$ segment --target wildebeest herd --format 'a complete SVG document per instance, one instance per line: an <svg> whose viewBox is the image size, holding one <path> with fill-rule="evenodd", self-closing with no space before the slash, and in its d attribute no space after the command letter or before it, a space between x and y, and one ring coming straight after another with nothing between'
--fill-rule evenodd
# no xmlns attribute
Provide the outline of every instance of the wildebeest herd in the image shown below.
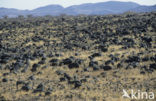
<svg viewBox="0 0 156 101"><path fill-rule="evenodd" d="M38 101L42 100L79 101L126 101L122 97L123 89L129 90L131 89L152 92L156 92L156 15L155 11L150 13L144 13L136 14L130 13L119 15L93 16L86 16L82 15L76 16L68 16L64 15L56 17L51 16L37 17L28 16L27 18L20 16L17 18L6 18L0 19L0 100L27 100Z"/></svg>

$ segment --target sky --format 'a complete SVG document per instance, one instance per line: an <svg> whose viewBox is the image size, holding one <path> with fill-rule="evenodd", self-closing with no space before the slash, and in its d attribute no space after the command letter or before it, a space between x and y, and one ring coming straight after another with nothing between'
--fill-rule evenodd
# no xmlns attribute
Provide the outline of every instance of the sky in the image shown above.
<svg viewBox="0 0 156 101"><path fill-rule="evenodd" d="M156 4L156 0L0 0L0 7L10 8L14 8L24 10L30 10L40 7L53 4L58 4L64 6L62 7L67 7L73 5L77 5L85 3L94 3L99 2L114 1L122 1L129 2L127 1L135 2L142 5L154 5Z"/></svg>

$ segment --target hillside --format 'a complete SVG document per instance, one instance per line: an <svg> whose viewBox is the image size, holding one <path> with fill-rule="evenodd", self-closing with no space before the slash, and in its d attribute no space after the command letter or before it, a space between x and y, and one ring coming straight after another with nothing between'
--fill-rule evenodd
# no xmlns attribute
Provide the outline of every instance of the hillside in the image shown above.
<svg viewBox="0 0 156 101"><path fill-rule="evenodd" d="M156 43L156 13L152 12L153 13L126 14L118 15L96 16L63 16L53 17L47 16L43 17L15 18L8 18L0 19L0 100L5 101L11 100L18 101L91 101L131 101L135 99L122 98L123 93L123 89L144 92L156 92ZM144 97L141 101L145 101L149 100ZM62 9L60 6L58 9Z"/></svg>

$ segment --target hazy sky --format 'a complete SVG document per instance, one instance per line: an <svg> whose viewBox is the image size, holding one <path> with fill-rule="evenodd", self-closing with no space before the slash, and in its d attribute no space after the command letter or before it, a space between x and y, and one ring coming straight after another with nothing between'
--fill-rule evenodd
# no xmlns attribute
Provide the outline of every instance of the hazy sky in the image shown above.
<svg viewBox="0 0 156 101"><path fill-rule="evenodd" d="M84 3L92 3L99 2L114 1L127 1L125 2L130 1L134 2L144 5L152 5L156 4L156 0L0 0L0 7L12 8L23 9L21 10L26 9L33 9L39 7L53 4L57 4L61 5L65 7L72 5L76 5Z"/></svg>

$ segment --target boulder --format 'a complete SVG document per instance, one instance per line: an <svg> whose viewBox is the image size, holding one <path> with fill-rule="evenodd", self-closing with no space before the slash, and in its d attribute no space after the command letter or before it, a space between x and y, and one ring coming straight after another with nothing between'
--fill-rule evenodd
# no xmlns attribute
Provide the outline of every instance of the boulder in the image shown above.
<svg viewBox="0 0 156 101"><path fill-rule="evenodd" d="M99 67L105 71L113 70L112 69L112 67L107 65L105 66L106 65L102 65Z"/></svg>
<svg viewBox="0 0 156 101"><path fill-rule="evenodd" d="M75 68L79 68L79 64L75 62L68 65L68 66L70 69Z"/></svg>

